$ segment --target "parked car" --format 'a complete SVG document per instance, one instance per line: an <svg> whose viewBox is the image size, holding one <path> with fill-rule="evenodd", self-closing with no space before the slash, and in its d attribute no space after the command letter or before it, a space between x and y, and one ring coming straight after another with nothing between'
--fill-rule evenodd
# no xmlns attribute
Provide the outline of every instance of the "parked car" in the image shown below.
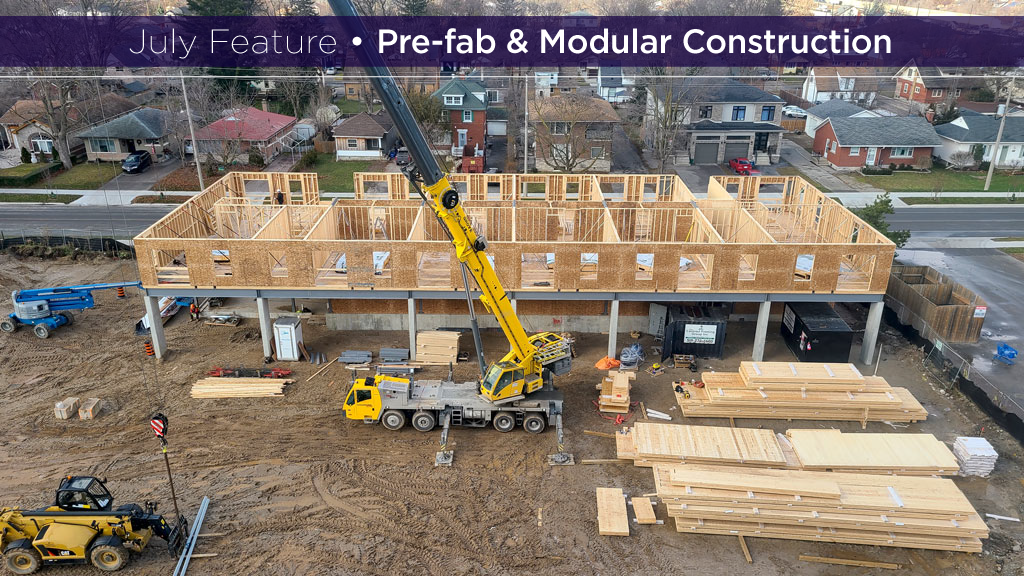
<svg viewBox="0 0 1024 576"><path fill-rule="evenodd" d="M140 173L144 171L152 165L152 156L148 151L142 150L130 153L125 159L122 164L122 171L130 174L135 173Z"/></svg>
<svg viewBox="0 0 1024 576"><path fill-rule="evenodd" d="M758 73L763 79L770 80L777 80L778 78L777 74L772 70L768 68L759 68Z"/></svg>
<svg viewBox="0 0 1024 576"><path fill-rule="evenodd" d="M396 164L400 166L408 164L412 160L409 152L407 148L403 147L398 149L395 159Z"/></svg>
<svg viewBox="0 0 1024 576"><path fill-rule="evenodd" d="M325 74L328 75L336 75L336 68L333 66L329 66L325 68Z"/></svg>
<svg viewBox="0 0 1024 576"><path fill-rule="evenodd" d="M788 117L799 118L807 118L807 112L797 106L791 105L787 106L783 107L782 111L784 115Z"/></svg>
<svg viewBox="0 0 1024 576"><path fill-rule="evenodd" d="M760 172L749 159L742 157L730 159L729 164L730 168L740 175L749 176L759 176Z"/></svg>

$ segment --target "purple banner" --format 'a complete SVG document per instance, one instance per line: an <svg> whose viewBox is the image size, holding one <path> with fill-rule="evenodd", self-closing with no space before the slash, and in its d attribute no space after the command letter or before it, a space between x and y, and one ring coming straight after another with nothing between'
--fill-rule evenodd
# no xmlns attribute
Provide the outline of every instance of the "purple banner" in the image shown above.
<svg viewBox="0 0 1024 576"><path fill-rule="evenodd" d="M789 17L383 17L362 19L368 31L366 37L352 38L342 18L266 17L236 18L188 17L0 17L0 67L297 67L361 65L351 47L353 42L371 42L391 67L457 65L493 67L577 65L584 61L634 66L777 66L794 60L817 64L899 67L911 60L934 66L1015 67L1024 62L1024 17L919 18L897 16L845 18Z"/></svg>

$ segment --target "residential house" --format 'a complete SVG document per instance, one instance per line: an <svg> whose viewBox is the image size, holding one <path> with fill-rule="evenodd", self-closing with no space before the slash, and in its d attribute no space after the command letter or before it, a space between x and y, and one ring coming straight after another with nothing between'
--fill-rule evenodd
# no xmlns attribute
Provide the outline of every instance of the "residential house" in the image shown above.
<svg viewBox="0 0 1024 576"><path fill-rule="evenodd" d="M979 74L979 70L962 68L941 68L933 66L918 66L913 59L893 77L897 80L895 98L917 102L926 107L932 105L943 108L955 102L968 101L971 93L985 87L985 81L980 78L966 76Z"/></svg>
<svg viewBox="0 0 1024 576"><path fill-rule="evenodd" d="M601 98L611 103L621 103L629 101L631 97L631 87L634 83L634 78L624 75L622 66L615 65L613 66L603 66L598 69L596 81L597 94Z"/></svg>
<svg viewBox="0 0 1024 576"><path fill-rule="evenodd" d="M0 128L4 131L6 140L15 148L25 148L35 153L48 156L54 154L53 135L54 130L49 126L44 103L38 100L19 100L0 117ZM136 104L121 96L111 93L106 93L98 97L68 104L67 118L68 122L68 146L73 156L84 152L84 142L74 135L82 129L124 114L136 108Z"/></svg>
<svg viewBox="0 0 1024 576"><path fill-rule="evenodd" d="M869 166L909 165L914 166L930 165L933 149L943 143L932 126L924 117L860 117L830 118L817 128L812 149L834 167L851 169Z"/></svg>
<svg viewBox="0 0 1024 576"><path fill-rule="evenodd" d="M994 116L1001 115L1005 107L1005 102L975 102L965 101L958 104L958 108L961 114L966 113L972 113ZM1011 117L1016 116L1024 116L1024 109L1020 106L1011 106L1007 115Z"/></svg>
<svg viewBox="0 0 1024 576"><path fill-rule="evenodd" d="M803 83L801 95L803 99L813 103L820 103L835 99L845 100L867 106L872 104L878 92L878 81L876 69L864 67L848 68L826 67L812 67Z"/></svg>
<svg viewBox="0 0 1024 576"><path fill-rule="evenodd" d="M342 119L334 125L333 130L337 160L362 159L381 159L394 147L397 138L392 119L384 110L374 114L363 112L354 116Z"/></svg>
<svg viewBox="0 0 1024 576"><path fill-rule="evenodd" d="M224 117L195 131L195 138L198 144L198 153L204 154L218 162L247 162L249 154L253 150L258 151L266 162L292 146L297 139L293 130L298 120L294 117L270 112L251 107L230 110Z"/></svg>
<svg viewBox="0 0 1024 576"><path fill-rule="evenodd" d="M538 67L534 69L534 76L535 96L540 97L547 97L552 95L552 88L558 85L560 68L556 67Z"/></svg>
<svg viewBox="0 0 1024 576"><path fill-rule="evenodd" d="M961 116L949 123L936 126L935 130L941 140L941 145L935 150L935 155L949 163L954 154L964 152L974 154L976 149L981 148L981 160L991 162L993 158L993 151L1001 118L963 111ZM1013 168L1018 169L1024 166L1024 116L1007 116L998 152L995 156L997 168Z"/></svg>
<svg viewBox="0 0 1024 576"><path fill-rule="evenodd" d="M450 130L445 144L451 146L450 155L458 157L465 156L467 147L473 150L473 156L483 156L486 144L487 110L487 89L477 82L460 78L452 78L430 96L440 100L450 125Z"/></svg>
<svg viewBox="0 0 1024 576"><path fill-rule="evenodd" d="M171 131L170 112L152 108L142 108L105 123L97 125L76 135L86 143L87 157L89 161L121 161L131 153L140 150L148 150L156 160L162 159L167 153L172 151L169 140Z"/></svg>
<svg viewBox="0 0 1024 576"><path fill-rule="evenodd" d="M529 106L529 117L534 136L535 168L541 172L610 172L612 163L612 145L614 125L621 121L609 102L595 97L578 95L562 95L535 99Z"/></svg>
<svg viewBox="0 0 1024 576"><path fill-rule="evenodd" d="M781 125L783 101L780 97L750 85L728 78L695 77L691 76L648 88L647 106L643 120L643 133L647 145L654 148L658 140L665 137L665 127L670 125L679 129L675 141L681 141L694 164L720 164L737 157L748 157L761 164L779 161L783 129Z"/></svg>
<svg viewBox="0 0 1024 576"><path fill-rule="evenodd" d="M427 67L393 67L392 71L395 76L396 83L407 93L413 93L430 94L437 90L440 84L440 73L438 67ZM340 88L335 89L336 94L350 100L362 100L365 94L372 92L372 88L368 79L361 68L353 68L342 76L336 83L340 83Z"/></svg>
<svg viewBox="0 0 1024 576"><path fill-rule="evenodd" d="M833 99L812 107L807 110L807 114L804 131L809 137L814 138L816 129L826 120L830 118L865 117L878 117L882 115L874 111L867 110L847 101L838 99Z"/></svg>

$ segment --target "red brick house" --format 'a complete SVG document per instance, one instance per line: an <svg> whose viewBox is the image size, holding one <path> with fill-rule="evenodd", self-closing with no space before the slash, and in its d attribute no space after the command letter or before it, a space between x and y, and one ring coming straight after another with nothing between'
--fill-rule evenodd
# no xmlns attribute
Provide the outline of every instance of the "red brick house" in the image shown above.
<svg viewBox="0 0 1024 576"><path fill-rule="evenodd" d="M198 144L198 153L203 154L215 162L247 162L250 150L257 150L267 163L290 146L296 140L293 131L298 119L294 117L270 112L250 107L231 110L223 117L208 125L196 130L195 137Z"/></svg>
<svg viewBox="0 0 1024 576"><path fill-rule="evenodd" d="M967 77L979 74L978 70L963 68L942 68L931 66L919 66L912 60L894 76L896 80L895 98L907 100L926 105L944 106L956 102L967 101L971 93L985 86L984 82L981 78Z"/></svg>
<svg viewBox="0 0 1024 576"><path fill-rule="evenodd" d="M933 149L943 143L931 125L924 117L848 117L844 118L830 118L817 128L814 139L813 150L827 160L835 168L859 168L865 166L887 166L891 164L916 166L930 165Z"/></svg>
<svg viewBox="0 0 1024 576"><path fill-rule="evenodd" d="M486 145L487 105L487 92L485 87L474 81L454 77L432 94L432 98L439 99L448 118L451 128L448 138L443 144L450 147L452 156L465 157L464 151L467 147L472 148L474 157L483 157Z"/></svg>

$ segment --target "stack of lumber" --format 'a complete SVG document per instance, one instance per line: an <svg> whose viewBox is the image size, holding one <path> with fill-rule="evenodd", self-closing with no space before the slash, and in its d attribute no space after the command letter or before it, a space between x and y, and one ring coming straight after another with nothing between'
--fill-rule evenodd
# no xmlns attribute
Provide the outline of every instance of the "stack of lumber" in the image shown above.
<svg viewBox="0 0 1024 576"><path fill-rule="evenodd" d="M676 391L676 399L685 416L700 417L733 417L799 420L840 420L861 422L863 428L868 421L914 422L927 418L927 412L908 390L890 386L883 377L863 377L852 364L742 362L739 373L706 372L702 374L704 388L688 387L690 398Z"/></svg>
<svg viewBox="0 0 1024 576"><path fill-rule="evenodd" d="M954 442L953 451L960 465L961 474L965 476L976 476L987 477L994 468L997 460L998 454L988 441L979 437L957 437Z"/></svg>
<svg viewBox="0 0 1024 576"><path fill-rule="evenodd" d="M731 535L970 552L981 552L983 538L988 538L988 528L957 486L949 479L792 470L751 470L745 473L734 468L692 464L688 465L656 465L654 471L658 496L665 502L669 516L674 518L679 532Z"/></svg>
<svg viewBox="0 0 1024 576"><path fill-rule="evenodd" d="M457 363L460 333L453 331L422 331L417 333L415 363L421 365L445 365Z"/></svg>
<svg viewBox="0 0 1024 576"><path fill-rule="evenodd" d="M605 536L629 536L629 524L624 495L621 489L597 487L596 491L598 518L599 534Z"/></svg>
<svg viewBox="0 0 1024 576"><path fill-rule="evenodd" d="M611 370L598 387L600 391L598 401L599 411L610 413L628 413L630 408L630 381L636 378L635 373Z"/></svg>
<svg viewBox="0 0 1024 576"><path fill-rule="evenodd" d="M264 397L283 396L284 388L287 384L293 383L294 379L274 378L230 378L208 377L198 381L192 386L191 395L194 398L212 399L217 398Z"/></svg>
<svg viewBox="0 0 1024 576"><path fill-rule="evenodd" d="M703 463L734 466L805 470L910 475L952 475L958 472L957 460L945 445L930 434L860 433L845 433L835 430L788 430L785 437L770 430L639 422L634 426L616 434L616 450L619 459L633 460L635 465L649 467L659 464Z"/></svg>

